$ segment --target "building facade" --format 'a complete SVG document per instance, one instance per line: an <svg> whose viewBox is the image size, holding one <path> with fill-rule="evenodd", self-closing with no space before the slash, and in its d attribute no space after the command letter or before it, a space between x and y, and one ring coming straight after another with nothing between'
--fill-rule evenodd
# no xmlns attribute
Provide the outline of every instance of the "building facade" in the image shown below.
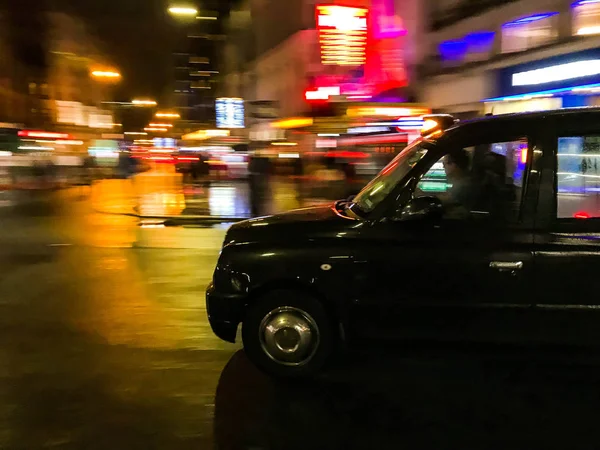
<svg viewBox="0 0 600 450"><path fill-rule="evenodd" d="M414 99L413 79L424 53L422 34L425 28L423 2L416 0L363 0L322 2L314 0L247 0L236 10L232 11L227 32L225 78L224 95L240 97L246 101L248 124L253 135L269 133L268 121L278 118L329 114L328 104L341 101L405 101ZM242 43L242 39L253 44L252 50Z"/></svg>
<svg viewBox="0 0 600 450"><path fill-rule="evenodd" d="M572 106L599 105L600 101L597 95L600 77L600 1L596 0L509 0L491 2L483 1L474 6L466 0L445 0L432 3L430 11L431 30L427 35L425 51L420 73L424 80L420 92L421 100L436 110L449 112L466 117L487 113L503 113L551 109Z"/></svg>

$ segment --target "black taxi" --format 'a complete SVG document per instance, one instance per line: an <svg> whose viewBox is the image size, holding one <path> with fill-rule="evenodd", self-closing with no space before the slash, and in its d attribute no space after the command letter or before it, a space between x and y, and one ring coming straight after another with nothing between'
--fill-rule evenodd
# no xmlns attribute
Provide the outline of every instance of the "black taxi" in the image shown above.
<svg viewBox="0 0 600 450"><path fill-rule="evenodd" d="M600 108L578 108L543 112L504 115L459 122L448 116L427 116L423 136L411 144L351 200L249 220L233 225L228 231L207 296L207 309L213 331L222 339L233 342L240 322L245 352L255 364L267 372L282 376L303 376L319 371L337 348L365 337L397 337L405 346L422 339L430 341L593 345L600 344L600 299L594 284L600 270Z"/></svg>

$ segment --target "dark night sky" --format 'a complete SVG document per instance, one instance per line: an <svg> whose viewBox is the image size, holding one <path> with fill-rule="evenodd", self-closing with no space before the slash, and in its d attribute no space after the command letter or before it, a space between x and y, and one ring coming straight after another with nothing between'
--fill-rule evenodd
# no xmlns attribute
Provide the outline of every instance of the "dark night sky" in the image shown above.
<svg viewBox="0 0 600 450"><path fill-rule="evenodd" d="M151 96L159 100L167 93L172 72L171 57L177 33L177 24L167 13L169 0L50 0L55 8L79 15L85 22L89 30L102 41L104 51L121 71L123 75L123 81L118 91L119 100L127 100L136 96ZM208 0L198 0L195 5L201 10L210 6L212 10L218 10L221 17L227 13L230 6L236 0L210 0L211 6Z"/></svg>

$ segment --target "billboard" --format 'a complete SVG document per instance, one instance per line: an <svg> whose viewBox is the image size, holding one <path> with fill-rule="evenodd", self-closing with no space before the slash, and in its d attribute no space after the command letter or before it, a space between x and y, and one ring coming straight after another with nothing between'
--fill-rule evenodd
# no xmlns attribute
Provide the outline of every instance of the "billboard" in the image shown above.
<svg viewBox="0 0 600 450"><path fill-rule="evenodd" d="M316 10L316 17L321 53L321 62L325 65L352 66L360 66L365 64L368 27L368 9L334 5L317 5Z"/></svg>
<svg viewBox="0 0 600 450"><path fill-rule="evenodd" d="M245 128L245 119L244 101L240 98L230 98L224 97L216 99L216 122L217 128Z"/></svg>

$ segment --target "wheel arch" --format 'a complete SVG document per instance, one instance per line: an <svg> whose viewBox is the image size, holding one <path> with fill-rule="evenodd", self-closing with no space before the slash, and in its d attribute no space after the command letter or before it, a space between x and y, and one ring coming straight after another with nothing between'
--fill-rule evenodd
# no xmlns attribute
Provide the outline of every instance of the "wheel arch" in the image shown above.
<svg viewBox="0 0 600 450"><path fill-rule="evenodd" d="M342 308L337 303L322 292L310 284L297 279L275 279L267 282L250 291L246 303L246 310L251 307L262 297L268 293L279 290L299 292L312 297L319 301L324 307L333 328L335 334L341 341L345 341L345 331L347 328L347 320Z"/></svg>

